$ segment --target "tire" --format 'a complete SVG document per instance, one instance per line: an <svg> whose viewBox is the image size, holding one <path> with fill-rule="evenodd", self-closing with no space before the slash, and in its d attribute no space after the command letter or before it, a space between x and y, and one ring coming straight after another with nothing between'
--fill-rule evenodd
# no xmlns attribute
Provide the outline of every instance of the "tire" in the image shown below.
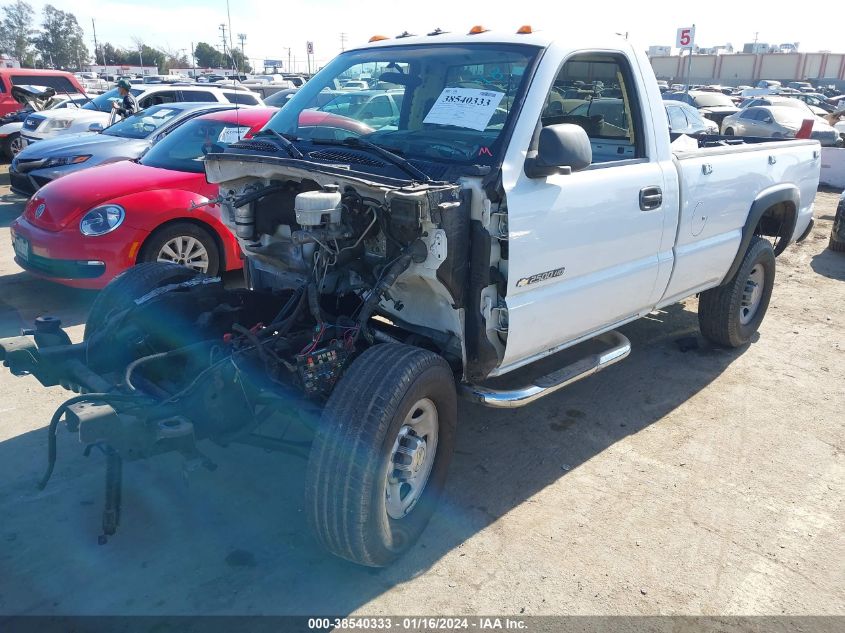
<svg viewBox="0 0 845 633"><path fill-rule="evenodd" d="M840 202L837 208L829 240L828 248L835 252L845 252L845 202Z"/></svg>
<svg viewBox="0 0 845 633"><path fill-rule="evenodd" d="M431 517L443 488L454 448L457 413L457 400L453 373L444 359L433 352L401 344L381 344L370 348L354 361L334 390L320 419L307 466L305 496L308 522L318 542L331 553L358 564L373 567L383 567L397 559L415 543ZM435 427L434 456L430 455L432 432L418 435L408 431L415 423L418 429ZM419 485L416 489L403 480L402 473L416 471ZM390 468L393 463L403 467Z"/></svg>
<svg viewBox="0 0 845 633"><path fill-rule="evenodd" d="M726 128L724 132L724 135L727 136L734 136L735 134L733 128Z"/></svg>
<svg viewBox="0 0 845 633"><path fill-rule="evenodd" d="M23 148L22 141L20 133L14 133L7 136L4 140L0 149L4 158L10 162Z"/></svg>
<svg viewBox="0 0 845 633"><path fill-rule="evenodd" d="M747 344L758 329L765 315L773 288L776 267L774 251L770 242L754 235L739 268L733 278L724 285L706 291L700 294L698 313L700 331L709 340L719 345L735 348ZM756 284L753 290L748 284Z"/></svg>
<svg viewBox="0 0 845 633"><path fill-rule="evenodd" d="M176 264L155 262L139 264L128 269L116 276L97 296L92 305L84 330L84 340L89 340L94 333L103 327L110 314L122 311L130 307L133 302L156 288L171 284L184 282L195 277L199 274L191 269Z"/></svg>
<svg viewBox="0 0 845 633"><path fill-rule="evenodd" d="M200 273L213 277L218 275L220 268L220 252L214 237L208 230L189 222L177 222L165 226L155 231L146 241L139 252L138 262L157 262L178 263L189 267ZM193 265L185 256L201 255L201 259L195 259Z"/></svg>

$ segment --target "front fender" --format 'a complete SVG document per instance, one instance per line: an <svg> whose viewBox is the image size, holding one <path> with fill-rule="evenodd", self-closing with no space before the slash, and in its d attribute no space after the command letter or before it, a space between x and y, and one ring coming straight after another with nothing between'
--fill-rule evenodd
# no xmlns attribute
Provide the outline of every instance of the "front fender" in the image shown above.
<svg viewBox="0 0 845 633"><path fill-rule="evenodd" d="M192 191L165 189L155 189L114 198L111 202L122 206L126 211L126 224L136 229L143 231L148 235L164 224L176 221L188 221L200 223L206 226L217 236L222 248L226 271L241 268L241 253L236 238L220 219L220 207L215 204L207 204L210 198Z"/></svg>

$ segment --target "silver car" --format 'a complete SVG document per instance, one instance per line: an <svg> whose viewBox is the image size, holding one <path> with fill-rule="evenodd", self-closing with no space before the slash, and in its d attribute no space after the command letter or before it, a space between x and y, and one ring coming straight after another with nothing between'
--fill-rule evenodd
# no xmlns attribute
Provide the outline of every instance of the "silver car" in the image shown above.
<svg viewBox="0 0 845 633"><path fill-rule="evenodd" d="M67 135L38 142L22 150L11 163L9 171L12 192L29 197L42 186L63 175L102 164L139 158L146 150L181 124L197 116L211 112L232 109L234 105L219 103L190 103L183 102L165 104L149 107L97 133L93 132Z"/></svg>
<svg viewBox="0 0 845 633"><path fill-rule="evenodd" d="M736 114L726 117L722 124L722 133L728 136L732 135L774 138L794 138L806 119L813 122L811 138L819 140L823 146L834 146L840 142L836 130L826 123L820 120L809 112L802 112L794 107L778 106L754 106L746 107Z"/></svg>

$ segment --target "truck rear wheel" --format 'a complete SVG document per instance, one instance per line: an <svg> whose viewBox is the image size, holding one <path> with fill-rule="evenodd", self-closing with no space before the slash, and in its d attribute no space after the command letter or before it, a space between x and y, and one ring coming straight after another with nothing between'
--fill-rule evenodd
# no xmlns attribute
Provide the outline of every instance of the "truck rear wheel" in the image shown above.
<svg viewBox="0 0 845 633"><path fill-rule="evenodd" d="M84 339L89 340L94 333L103 327L110 315L124 310L130 307L134 301L156 288L171 284L184 282L198 275L196 271L176 264L156 262L137 264L119 274L98 294L92 305L84 330Z"/></svg>
<svg viewBox="0 0 845 633"><path fill-rule="evenodd" d="M698 313L700 329L704 336L715 343L728 347L739 347L749 342L764 318L772 292L776 269L774 252L771 243L760 237L754 236L739 268L733 278L726 284L706 291L700 294Z"/></svg>
<svg viewBox="0 0 845 633"><path fill-rule="evenodd" d="M457 407L454 377L446 361L433 352L405 345L381 344L370 348L354 361L332 393L318 425L307 468L305 496L309 523L318 541L328 550L336 555L361 565L380 567L388 565L409 549L418 538L432 515L444 485L454 447Z"/></svg>

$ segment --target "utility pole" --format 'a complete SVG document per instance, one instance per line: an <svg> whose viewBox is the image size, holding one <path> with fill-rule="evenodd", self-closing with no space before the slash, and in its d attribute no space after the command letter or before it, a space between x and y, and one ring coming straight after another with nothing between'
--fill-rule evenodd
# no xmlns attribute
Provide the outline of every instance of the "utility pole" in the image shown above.
<svg viewBox="0 0 845 633"><path fill-rule="evenodd" d="M95 64L97 60L99 49L97 39L95 21L92 17L92 25L93 35L95 50ZM104 52L103 54L103 58L104 72L105 70L105 65L106 65Z"/></svg>
<svg viewBox="0 0 845 633"><path fill-rule="evenodd" d="M345 51L345 45L347 41L347 33L341 31L340 35L341 51Z"/></svg>
<svg viewBox="0 0 845 633"><path fill-rule="evenodd" d="M223 47L222 52L224 59L228 56L227 51L226 24L222 23L218 26L222 34L222 41Z"/></svg>
<svg viewBox="0 0 845 633"><path fill-rule="evenodd" d="M194 44L195 43L191 42L191 59L193 71L194 79L196 79L196 64L195 49Z"/></svg>
<svg viewBox="0 0 845 633"><path fill-rule="evenodd" d="M243 33L239 33L237 37L240 41L242 57L242 64L246 62L244 43L247 36ZM239 68L239 71L243 72L243 68Z"/></svg>

